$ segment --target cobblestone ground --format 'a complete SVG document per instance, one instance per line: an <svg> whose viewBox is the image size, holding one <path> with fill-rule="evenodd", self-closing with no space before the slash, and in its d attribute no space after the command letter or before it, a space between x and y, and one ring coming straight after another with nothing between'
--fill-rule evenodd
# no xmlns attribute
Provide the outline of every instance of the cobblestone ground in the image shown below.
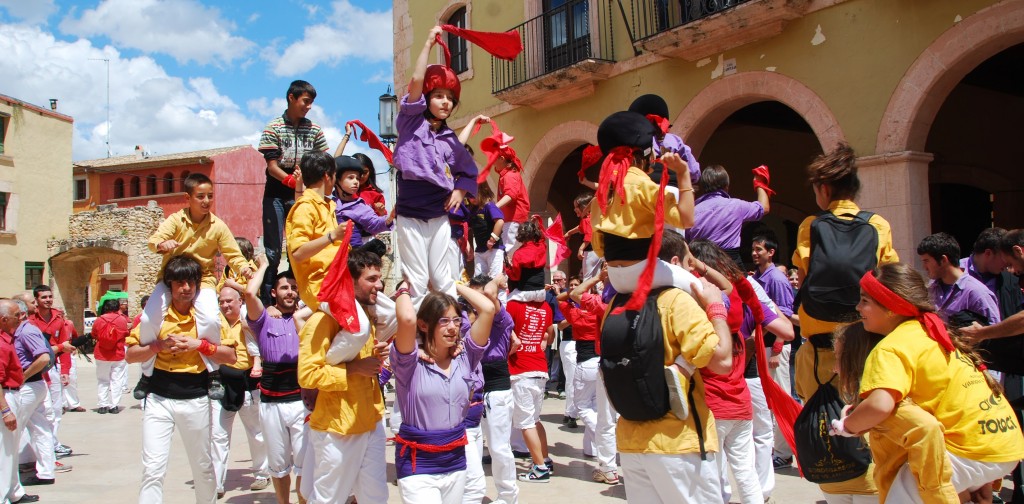
<svg viewBox="0 0 1024 504"><path fill-rule="evenodd" d="M127 395L122 400L123 411L118 415L100 415L95 412L96 398L95 366L77 357L79 395L87 413L65 413L59 432L61 442L72 447L75 454L60 461L73 466L72 472L58 474L55 486L27 487L28 492L40 495L42 503L136 503L141 473L141 411L139 402ZM563 401L551 397L544 404L542 419L546 425L557 474L549 484L520 484L520 503L556 502L586 502L590 504L625 501L624 485L610 486L590 481L593 462L583 458L579 447L582 440L582 429L571 430L561 426ZM276 504L271 488L254 493L248 489L252 479L248 472L250 458L245 434L240 420L236 419L225 496L220 502L235 504ZM166 504L182 504L194 502L189 465L179 438L175 434L169 466L164 486ZM781 504L824 503L816 486L799 478L794 469L777 472L777 486L772 496ZM129 387L133 386L139 375L138 366L129 366ZM389 486L391 503L401 502L397 488L394 484ZM394 478L393 460L394 450L388 447L389 478ZM493 497L496 492L488 476L488 495ZM527 468L522 461L521 472Z"/></svg>

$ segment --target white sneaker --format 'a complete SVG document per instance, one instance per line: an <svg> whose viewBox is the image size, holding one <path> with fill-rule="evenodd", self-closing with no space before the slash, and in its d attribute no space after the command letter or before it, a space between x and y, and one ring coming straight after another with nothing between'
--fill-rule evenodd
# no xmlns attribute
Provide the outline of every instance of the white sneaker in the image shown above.
<svg viewBox="0 0 1024 504"><path fill-rule="evenodd" d="M611 485L615 485L619 483L619 478L616 471L602 471L599 469L595 469L592 475L594 481Z"/></svg>
<svg viewBox="0 0 1024 504"><path fill-rule="evenodd" d="M257 491L266 489L270 484L269 478L260 476L256 478L254 482L250 486L250 491Z"/></svg>
<svg viewBox="0 0 1024 504"><path fill-rule="evenodd" d="M673 364L664 368L664 373L668 390L670 408L671 412L681 420L686 420L688 417L688 408L687 393L683 388L677 367Z"/></svg>

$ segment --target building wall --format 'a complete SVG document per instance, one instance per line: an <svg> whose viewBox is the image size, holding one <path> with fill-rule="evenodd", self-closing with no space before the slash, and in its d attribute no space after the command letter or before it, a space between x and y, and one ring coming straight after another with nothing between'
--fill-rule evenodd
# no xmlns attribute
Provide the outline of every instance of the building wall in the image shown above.
<svg viewBox="0 0 1024 504"><path fill-rule="evenodd" d="M236 237L244 237L256 244L258 239L263 234L262 225L262 203L263 189L266 179L265 173L266 161L260 153L253 148L245 148L218 155L212 157L214 165L212 178L216 184L213 213L225 221Z"/></svg>
<svg viewBox="0 0 1024 504"><path fill-rule="evenodd" d="M16 99L0 96L0 114L5 122L4 152L0 159L0 192L9 193L6 217L7 231L0 232L0 296L7 296L25 289L25 262L47 263L47 240L67 236L67 220L72 210L72 178L70 173L72 145L72 118ZM44 271L43 283L48 283L49 270L47 266Z"/></svg>
<svg viewBox="0 0 1024 504"><path fill-rule="evenodd" d="M99 172L99 183L98 192L100 201L96 204L115 204L120 208L132 208L136 206L145 206L149 200L155 201L164 211L167 216L187 206L182 184L184 175L194 173L202 173L208 176L212 173L212 164L204 164L194 163L168 166L150 167L143 165L118 167L116 172ZM157 194L149 194L147 190L146 178L154 174L157 178ZM130 190L132 179L137 176L140 180L140 195L133 197ZM115 186L117 180L124 181L124 197L116 199ZM165 192L164 177L170 173L173 177L173 187L171 192Z"/></svg>
<svg viewBox="0 0 1024 504"><path fill-rule="evenodd" d="M596 141L596 127L609 113L626 108L635 97L649 92L661 95L668 102L673 127L699 155L728 115L756 101L778 100L799 113L809 123L823 151L832 148L839 139L849 142L861 158L862 205L887 217L893 226L895 243L902 257L913 261L916 242L931 232L928 189L931 154L924 151L926 137L937 112L953 86L977 64L1005 48L1024 41L1024 2L1017 0L947 0L924 2L894 2L886 0L760 0L743 4L725 13L686 25L680 31L720 49L695 61L643 51L635 56L626 24L616 6L610 19L616 60L582 97L556 105L520 106L504 102L491 92L491 57L472 44L472 78L463 80L461 102L448 124L457 129L478 113L497 118L503 130L517 137L513 145L526 164L524 178L530 191L534 211L549 210L547 197L553 174L566 155L583 143ZM449 0L395 0L395 89L403 89L430 27L457 3ZM540 13L541 0L512 1L474 0L469 27L480 30L505 31ZM789 162L772 173L798 194L780 193L775 200L806 212L807 189L792 183L804 178L804 166ZM739 39L781 8L804 13L784 23L781 32L730 44L726 39ZM570 70L542 101L554 102L578 81L593 78L581 70ZM749 167L729 168L734 179L747 180ZM622 1L628 18L634 2ZM689 50L685 42L671 50ZM735 75L724 71L734 62ZM590 2L592 11L602 2ZM478 149L477 162L485 161Z"/></svg>

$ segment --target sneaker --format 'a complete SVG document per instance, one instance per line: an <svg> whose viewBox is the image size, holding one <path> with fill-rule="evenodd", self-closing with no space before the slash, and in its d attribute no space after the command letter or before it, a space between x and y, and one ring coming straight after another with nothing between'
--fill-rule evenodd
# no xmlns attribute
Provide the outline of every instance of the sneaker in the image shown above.
<svg viewBox="0 0 1024 504"><path fill-rule="evenodd" d="M570 417L568 422L567 422L566 426L571 429L575 429L578 428L578 423L576 418L574 418Z"/></svg>
<svg viewBox="0 0 1024 504"><path fill-rule="evenodd" d="M217 494L217 498L218 500L224 498L225 494L225 492L223 491L218 491Z"/></svg>
<svg viewBox="0 0 1024 504"><path fill-rule="evenodd" d="M56 460L54 471L57 473L63 473L70 472L73 468L73 466L69 464L64 464Z"/></svg>
<svg viewBox="0 0 1024 504"><path fill-rule="evenodd" d="M602 471L599 469L594 469L592 476L594 481L611 485L617 485L620 481L616 471Z"/></svg>
<svg viewBox="0 0 1024 504"><path fill-rule="evenodd" d="M566 399L566 395L564 391L560 391L559 393L558 391L558 399L564 400Z"/></svg>
<svg viewBox="0 0 1024 504"><path fill-rule="evenodd" d="M119 414L119 413L121 410L116 406L112 406L107 409L107 412L111 414Z"/></svg>
<svg viewBox="0 0 1024 504"><path fill-rule="evenodd" d="M97 413L100 414L104 414L108 413L108 408L106 407L100 407L97 409Z"/></svg>
<svg viewBox="0 0 1024 504"><path fill-rule="evenodd" d="M270 479L267 477L261 477L256 478L254 482L250 486L250 491L257 491L266 489L270 484Z"/></svg>
<svg viewBox="0 0 1024 504"><path fill-rule="evenodd" d="M772 460L774 469L777 470L792 467L793 457L785 457L773 456Z"/></svg>
<svg viewBox="0 0 1024 504"><path fill-rule="evenodd" d="M59 444L55 449L55 454L57 459L63 458L69 456L73 453L72 449L63 444Z"/></svg>
<svg viewBox="0 0 1024 504"><path fill-rule="evenodd" d="M664 368L664 373L668 390L670 410L675 416L681 420L686 420L688 417L688 409L687 394L682 385L679 373L675 364Z"/></svg>
<svg viewBox="0 0 1024 504"><path fill-rule="evenodd" d="M14 504L25 504L37 502L40 500L40 497L37 495L24 494L19 500L11 502Z"/></svg>
<svg viewBox="0 0 1024 504"><path fill-rule="evenodd" d="M55 483L53 478L45 479L39 478L35 475L28 476L30 477L22 479L22 485L25 486L51 485Z"/></svg>
<svg viewBox="0 0 1024 504"><path fill-rule="evenodd" d="M570 418L568 415L564 415L562 420L562 424L565 425L569 423Z"/></svg>
<svg viewBox="0 0 1024 504"><path fill-rule="evenodd" d="M208 395L211 400L218 401L224 398L225 393L224 388L220 381L219 373L211 373L209 376Z"/></svg>
<svg viewBox="0 0 1024 504"><path fill-rule="evenodd" d="M149 392L150 388L149 379L151 377L143 375L132 392L133 396L136 400L141 400L145 399Z"/></svg>
<svg viewBox="0 0 1024 504"><path fill-rule="evenodd" d="M88 411L83 407L81 406L79 406L72 408L64 410L67 412L84 412Z"/></svg>
<svg viewBox="0 0 1024 504"><path fill-rule="evenodd" d="M547 468L541 468L535 465L529 472L518 475L518 480L523 482L540 483L549 483L551 475L551 470Z"/></svg>
<svg viewBox="0 0 1024 504"><path fill-rule="evenodd" d="M545 459L545 464L547 467L549 472L553 475L554 473L554 466L553 461L550 457Z"/></svg>

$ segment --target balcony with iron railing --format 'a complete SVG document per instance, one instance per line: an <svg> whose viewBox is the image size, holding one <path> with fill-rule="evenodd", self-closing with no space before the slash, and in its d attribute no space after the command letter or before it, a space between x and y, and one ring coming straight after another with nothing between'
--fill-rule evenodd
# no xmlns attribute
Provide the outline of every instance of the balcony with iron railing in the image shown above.
<svg viewBox="0 0 1024 504"><path fill-rule="evenodd" d="M520 33L524 49L513 61L492 58L492 92L500 99L512 104L544 108L581 98L593 94L595 84L609 76L614 62L613 13L611 0L570 0L513 28Z"/></svg>
<svg viewBox="0 0 1024 504"><path fill-rule="evenodd" d="M694 61L740 46L780 34L786 23L803 15L810 4L810 0L628 0L631 6L629 23L632 41L636 49Z"/></svg>

